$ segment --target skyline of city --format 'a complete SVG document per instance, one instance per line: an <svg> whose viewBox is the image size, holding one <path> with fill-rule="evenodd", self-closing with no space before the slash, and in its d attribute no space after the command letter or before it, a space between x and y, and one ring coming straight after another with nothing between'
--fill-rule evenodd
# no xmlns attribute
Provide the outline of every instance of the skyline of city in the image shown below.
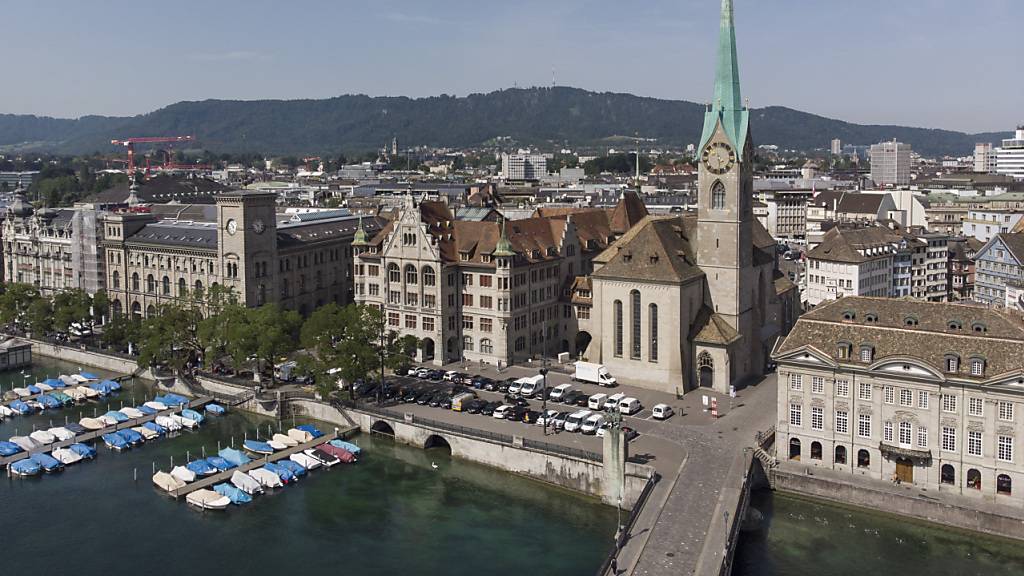
<svg viewBox="0 0 1024 576"><path fill-rule="evenodd" d="M479 5L456 1L425 7L398 1L366 7L312 3L304 10L227 2L198 9L188 1L174 10L107 3L103 9L55 3L40 7L11 4L4 9L19 26L9 29L8 67L20 81L19 89L0 95L0 108L4 113L67 117L96 114L122 116L146 113L181 100L323 98L351 93L420 97L445 93L460 95L513 87L560 85L698 102L707 101L704 88L712 76L715 1L653 2L626 12L599 1L560 3L558 7ZM1013 22L1019 22L1023 8L1005 0L980 1L966 14L945 0L889 6L875 0L853 6L790 1L765 5L738 0L741 64L752 108L779 105L851 122L944 128L968 132L1005 131L1021 122L1014 97L1018 81L1002 71L1012 69ZM956 43L927 31L952 28L958 34ZM971 70L974 82L954 81L958 70ZM976 85L990 86L980 108ZM983 41L985 58L979 61L974 46ZM777 33L800 22L799 34ZM115 15L133 13L128 27ZM884 65L898 53L904 65ZM892 91L880 107L879 90ZM70 86L75 86L75 99L66 97ZM48 39L42 52L39 38Z"/></svg>

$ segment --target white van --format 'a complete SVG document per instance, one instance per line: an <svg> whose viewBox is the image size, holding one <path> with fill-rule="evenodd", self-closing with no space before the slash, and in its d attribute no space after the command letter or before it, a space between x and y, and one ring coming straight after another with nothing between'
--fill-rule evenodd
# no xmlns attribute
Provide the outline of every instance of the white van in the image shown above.
<svg viewBox="0 0 1024 576"><path fill-rule="evenodd" d="M572 390L571 384L562 384L553 388L549 397L548 400L557 402L562 400L568 392Z"/></svg>
<svg viewBox="0 0 1024 576"><path fill-rule="evenodd" d="M582 410L571 415L565 420L564 429L567 432L573 432L578 431L586 419L594 413L588 410Z"/></svg>
<svg viewBox="0 0 1024 576"><path fill-rule="evenodd" d="M605 401L602 407L603 410L608 411L616 410L620 401L625 398L625 393L617 393L608 397Z"/></svg>
<svg viewBox="0 0 1024 576"><path fill-rule="evenodd" d="M602 414L593 414L585 419L580 428L581 433L588 435L592 435L596 434L597 430L603 427L605 423L605 416Z"/></svg>
<svg viewBox="0 0 1024 576"><path fill-rule="evenodd" d="M642 406L638 399L631 397L625 397L618 402L617 408L620 413L624 415L632 415L638 412L642 409Z"/></svg>
<svg viewBox="0 0 1024 576"><path fill-rule="evenodd" d="M674 412L672 408L666 404L656 404L652 409L652 418L659 420L663 420L667 419L672 416Z"/></svg>
<svg viewBox="0 0 1024 576"><path fill-rule="evenodd" d="M538 376L520 379L522 382L520 390L520 394L525 397L528 398L540 393L544 390L544 375L536 375Z"/></svg>
<svg viewBox="0 0 1024 576"><path fill-rule="evenodd" d="M602 393L591 395L588 401L588 408L592 410L603 410L604 404L609 395Z"/></svg>
<svg viewBox="0 0 1024 576"><path fill-rule="evenodd" d="M508 388L508 394L519 394L526 379L522 378L517 380L516 380L511 383Z"/></svg>
<svg viewBox="0 0 1024 576"><path fill-rule="evenodd" d="M505 419L508 413L512 408L512 406L503 404L494 410L492 414L493 418L500 419Z"/></svg>

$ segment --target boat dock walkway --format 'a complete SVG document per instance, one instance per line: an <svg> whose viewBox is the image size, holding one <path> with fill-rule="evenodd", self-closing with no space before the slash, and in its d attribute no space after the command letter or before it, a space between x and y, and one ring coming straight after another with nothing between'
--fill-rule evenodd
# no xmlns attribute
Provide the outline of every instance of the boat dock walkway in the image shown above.
<svg viewBox="0 0 1024 576"><path fill-rule="evenodd" d="M259 468L268 463L275 462L287 458L293 454L315 447L340 437L344 437L351 432L359 428L355 426L340 430L336 428L315 439L264 456L253 460L246 464L196 480L175 491L169 493L172 497L177 498L184 496L191 492L201 489L210 487L223 482L229 482L232 475L235 471L247 472L254 469Z"/></svg>
<svg viewBox="0 0 1024 576"><path fill-rule="evenodd" d="M39 397L45 394L51 394L54 392L63 392L67 388L73 388L81 386L88 387L93 382L80 382L75 385L67 385L62 388L54 388L50 390L22 397L13 394L12 390L8 390L0 393L0 401L5 402L21 401L25 402L35 400ZM110 380L122 383L134 377L130 373L124 375L100 379L95 380L101 382L106 380ZM27 384L20 388L27 388ZM90 400L95 400L95 398L90 398Z"/></svg>
<svg viewBox="0 0 1024 576"><path fill-rule="evenodd" d="M95 431L88 431L69 440L56 442L29 452L23 451L7 457L0 458L0 466L7 466L11 463L24 459L35 453L48 453L57 448L66 447L79 442L86 442L100 437L105 434L123 429L136 427L153 420L160 416L167 416L187 408L195 409L203 406L213 401L212 397L204 396L190 401L185 407L175 407L150 415L146 415L137 419L132 419Z"/></svg>

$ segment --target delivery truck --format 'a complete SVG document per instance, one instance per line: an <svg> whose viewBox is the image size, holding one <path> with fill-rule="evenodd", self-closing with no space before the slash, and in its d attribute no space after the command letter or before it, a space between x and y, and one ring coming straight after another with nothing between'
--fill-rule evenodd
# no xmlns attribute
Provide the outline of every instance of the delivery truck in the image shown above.
<svg viewBox="0 0 1024 576"><path fill-rule="evenodd" d="M573 379L578 381L596 384L607 387L613 387L617 385L615 378L611 376L606 367L601 364L580 361L575 364L576 369Z"/></svg>

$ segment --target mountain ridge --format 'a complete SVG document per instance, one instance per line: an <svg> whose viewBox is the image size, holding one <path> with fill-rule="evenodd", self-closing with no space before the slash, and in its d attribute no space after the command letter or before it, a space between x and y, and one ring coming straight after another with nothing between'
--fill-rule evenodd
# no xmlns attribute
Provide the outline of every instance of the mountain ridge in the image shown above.
<svg viewBox="0 0 1024 576"><path fill-rule="evenodd" d="M596 146L609 137L635 134L655 140L658 146L681 146L696 142L703 122L704 105L614 92L592 92L576 88L558 87L550 88L516 88L459 97L444 95L425 97L345 95L322 99L272 100L231 100L211 99L179 102L142 115L123 117L91 115L73 119L28 115L0 114L0 151L32 150L71 154L113 150L110 139L163 134L195 134L198 146L216 152L258 152L270 154L318 154L376 149L397 137L401 145L422 145L459 148L477 146L498 137L511 137L522 145ZM756 143L803 151L828 148L832 138L839 138L846 144L867 145L894 138L912 145L915 151L927 156L972 154L975 142L997 142L1009 132L970 134L948 130L887 125L856 124L779 106L751 109L752 132Z"/></svg>

